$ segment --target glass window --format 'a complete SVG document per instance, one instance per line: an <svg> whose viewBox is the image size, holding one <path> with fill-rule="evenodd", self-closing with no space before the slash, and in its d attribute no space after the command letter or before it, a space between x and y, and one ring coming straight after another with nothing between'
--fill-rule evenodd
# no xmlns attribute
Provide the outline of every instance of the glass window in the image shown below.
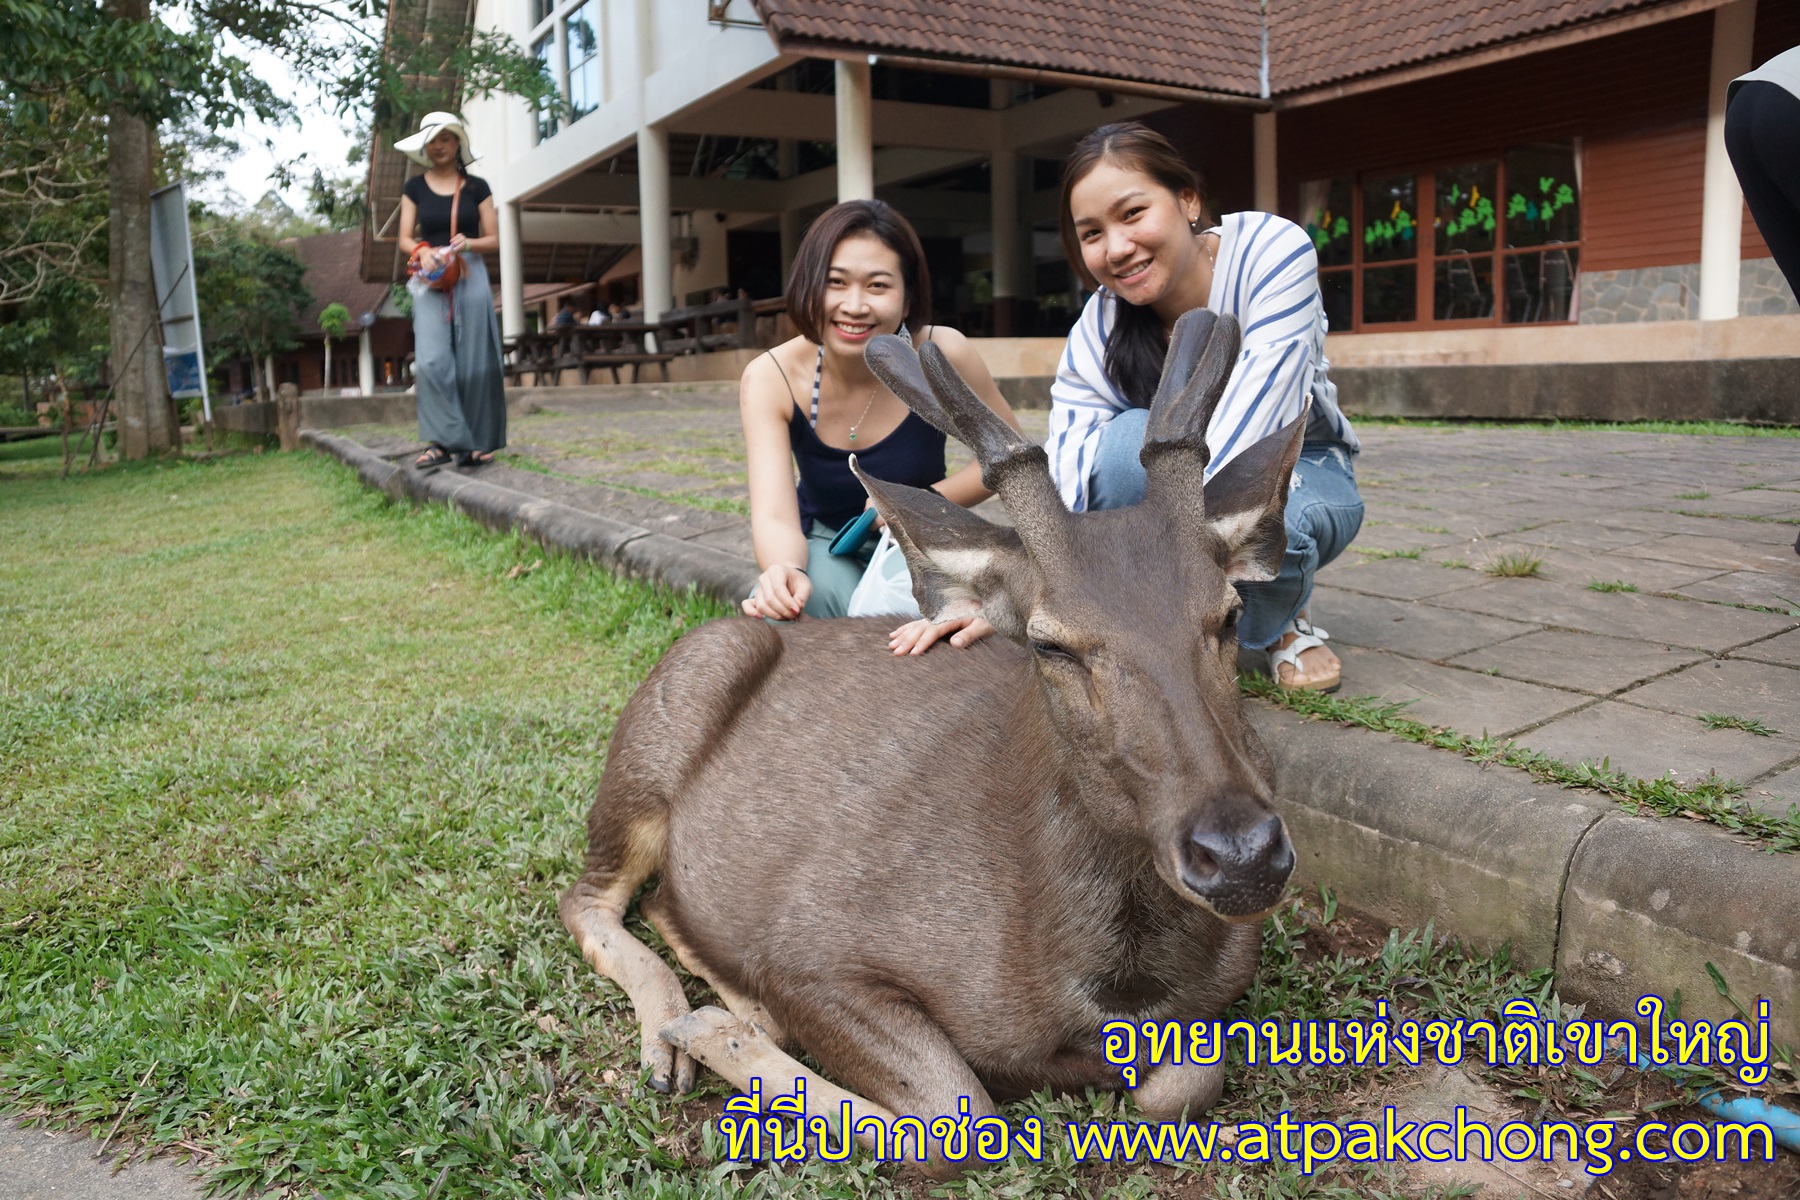
<svg viewBox="0 0 1800 1200"><path fill-rule="evenodd" d="M1489 251L1494 248L1497 223L1494 200L1497 190L1497 162L1490 161L1438 169L1435 174L1436 208L1436 254Z"/></svg>
<svg viewBox="0 0 1800 1200"><path fill-rule="evenodd" d="M1473 256L1462 252L1437 261L1434 270L1433 314L1434 320L1465 320L1491 317L1493 312L1492 255Z"/></svg>
<svg viewBox="0 0 1800 1200"><path fill-rule="evenodd" d="M1329 330L1336 332L1409 326L1559 323L1574 321L1578 304L1581 225L1574 144L1545 143L1515 147L1486 159L1306 182L1299 187L1300 217L1320 257L1319 285ZM1420 228L1427 207L1431 217L1430 229Z"/></svg>
<svg viewBox="0 0 1800 1200"><path fill-rule="evenodd" d="M554 7L554 0L530 0L531 26L535 28L549 18Z"/></svg>
<svg viewBox="0 0 1800 1200"><path fill-rule="evenodd" d="M1349 265L1353 261L1354 247L1351 235L1353 180L1348 177L1303 183L1300 188L1302 224L1313 239L1321 268Z"/></svg>
<svg viewBox="0 0 1800 1200"><path fill-rule="evenodd" d="M1362 324L1409 322L1416 320L1417 271L1413 265L1373 268L1363 271L1363 295Z"/></svg>
<svg viewBox="0 0 1800 1200"><path fill-rule="evenodd" d="M554 136L559 127L558 112L559 102L553 98L544 102L537 109L535 115L536 136L540 142ZM553 81L556 77L555 61L555 39L553 35L546 35L533 45L533 53L544 74Z"/></svg>
<svg viewBox="0 0 1800 1200"><path fill-rule="evenodd" d="M571 122L599 108L600 102L599 15L599 0L590 0L570 15L566 22L569 68L569 101Z"/></svg>
<svg viewBox="0 0 1800 1200"><path fill-rule="evenodd" d="M1505 255L1505 302L1503 318L1506 323L1556 323L1572 320L1579 255L1577 247L1555 246L1539 251Z"/></svg>
<svg viewBox="0 0 1800 1200"><path fill-rule="evenodd" d="M1362 233L1364 261L1373 262L1414 258L1417 250L1416 176L1410 174L1367 180L1364 185Z"/></svg>
<svg viewBox="0 0 1800 1200"><path fill-rule="evenodd" d="M1532 246L1579 241L1579 211L1572 145L1535 145L1508 152L1505 159L1507 190L1505 225L1507 246Z"/></svg>
<svg viewBox="0 0 1800 1200"><path fill-rule="evenodd" d="M1348 269L1321 273L1320 282L1321 296L1329 332L1351 332L1354 327L1354 272Z"/></svg>

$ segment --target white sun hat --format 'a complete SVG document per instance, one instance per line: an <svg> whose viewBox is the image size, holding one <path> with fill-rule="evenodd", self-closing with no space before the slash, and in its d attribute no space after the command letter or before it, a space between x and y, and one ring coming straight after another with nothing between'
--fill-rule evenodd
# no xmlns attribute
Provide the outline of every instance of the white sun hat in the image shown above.
<svg viewBox="0 0 1800 1200"><path fill-rule="evenodd" d="M394 147L405 154L416 163L428 167L432 165L423 148L446 128L455 132L461 142L463 162L474 162L479 156L471 145L468 133L461 117L455 113L443 111L433 111L424 115L418 132L396 142Z"/></svg>

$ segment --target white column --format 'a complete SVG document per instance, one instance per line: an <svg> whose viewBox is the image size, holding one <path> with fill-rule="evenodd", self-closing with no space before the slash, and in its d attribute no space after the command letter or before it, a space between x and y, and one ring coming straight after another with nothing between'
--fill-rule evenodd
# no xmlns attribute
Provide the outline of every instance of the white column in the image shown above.
<svg viewBox="0 0 1800 1200"><path fill-rule="evenodd" d="M1701 243L1699 317L1704 320L1728 319L1738 316L1739 278L1743 197L1725 147L1724 132L1727 86L1732 79L1751 70L1756 0L1738 0L1715 10L1708 98Z"/></svg>
<svg viewBox="0 0 1800 1200"><path fill-rule="evenodd" d="M1253 113L1253 139L1254 205L1258 211L1276 213L1278 208L1278 178L1276 152L1276 115L1273 111Z"/></svg>
<svg viewBox="0 0 1800 1200"><path fill-rule="evenodd" d="M516 202L508 200L499 204L499 248L501 295L501 320L503 335L509 338L526 331L523 268L523 250L520 208Z"/></svg>
<svg viewBox="0 0 1800 1200"><path fill-rule="evenodd" d="M640 206L642 296L645 321L654 321L670 309L672 281L671 243L672 230L669 169L669 136L666 128L647 124L640 127L637 138Z"/></svg>
<svg viewBox="0 0 1800 1200"><path fill-rule="evenodd" d="M373 395L375 388L375 370L372 349L371 330L365 327L359 331L358 348L358 368L360 392L364 395Z"/></svg>
<svg viewBox="0 0 1800 1200"><path fill-rule="evenodd" d="M871 68L866 61L847 61L839 59L835 64L835 97L838 201L874 198L873 164Z"/></svg>

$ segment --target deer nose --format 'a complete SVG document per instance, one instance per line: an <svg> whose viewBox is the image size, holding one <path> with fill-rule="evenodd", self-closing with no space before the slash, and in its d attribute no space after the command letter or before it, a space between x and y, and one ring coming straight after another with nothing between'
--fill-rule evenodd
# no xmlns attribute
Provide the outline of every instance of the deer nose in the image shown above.
<svg viewBox="0 0 1800 1200"><path fill-rule="evenodd" d="M1222 916L1241 916L1264 912L1278 900L1296 861L1293 850L1280 818L1272 814L1243 831L1226 831L1210 826L1194 828L1183 847L1182 870L1184 881Z"/></svg>

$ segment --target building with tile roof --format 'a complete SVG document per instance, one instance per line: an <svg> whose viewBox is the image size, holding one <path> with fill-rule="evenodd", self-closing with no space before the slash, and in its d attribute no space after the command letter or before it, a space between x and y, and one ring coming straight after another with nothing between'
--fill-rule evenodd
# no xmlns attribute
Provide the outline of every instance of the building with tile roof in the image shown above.
<svg viewBox="0 0 1800 1200"><path fill-rule="evenodd" d="M1140 118L1171 137L1204 173L1213 210L1270 209L1310 228L1319 251L1335 361L1530 362L1533 354L1640 355L1646 340L1599 327L1800 313L1742 205L1719 138L1725 82L1800 40L1800 5L1778 0L1242 0L1177 5L1146 0L889 0L479 0L473 22L529 46L559 85L563 102L539 112L504 96L464 105L501 213L500 300L508 333L526 327L526 289L584 288L660 312L723 287L774 296L805 222L837 199L874 194L892 201L920 228L939 288L933 308L972 334L1060 336L1082 300L1055 235L1059 162L1079 135L1105 121ZM411 126L392 122L375 136L363 269L368 278L394 277L393 216L407 169L390 144ZM401 23L446 0L397 0L392 19ZM1772 325L1730 343L1765 347ZM1661 345L1721 344L1686 333Z"/></svg>

